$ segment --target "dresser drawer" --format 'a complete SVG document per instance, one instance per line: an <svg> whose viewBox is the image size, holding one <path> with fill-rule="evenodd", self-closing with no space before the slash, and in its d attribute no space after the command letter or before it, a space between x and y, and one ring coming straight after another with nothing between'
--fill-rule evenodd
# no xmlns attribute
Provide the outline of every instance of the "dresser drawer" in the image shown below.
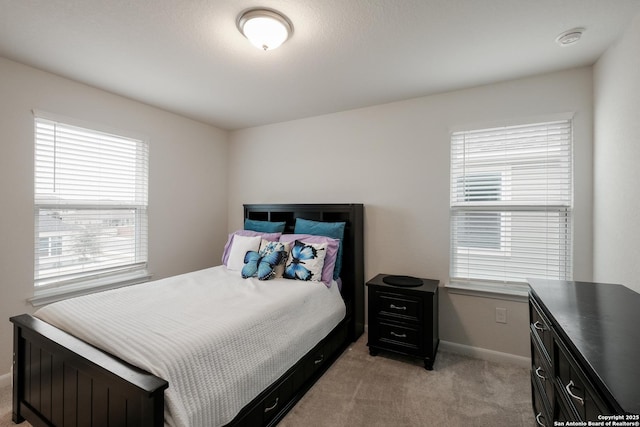
<svg viewBox="0 0 640 427"><path fill-rule="evenodd" d="M377 291L374 294L376 299L377 315L382 316L387 316L393 318L399 318L405 320L410 320L418 322L421 318L421 300L418 298L413 298L409 296L403 296Z"/></svg>
<svg viewBox="0 0 640 427"><path fill-rule="evenodd" d="M379 341L392 346L403 348L406 350L418 350L420 347L420 339L419 328L415 328L404 325L400 325L381 321L379 324Z"/></svg>
<svg viewBox="0 0 640 427"><path fill-rule="evenodd" d="M553 406L553 419L561 422L565 422L575 420L575 416L569 416L569 411L567 408L567 403L565 399L559 393L555 393L554 401Z"/></svg>
<svg viewBox="0 0 640 427"><path fill-rule="evenodd" d="M533 407L536 425L542 427L550 427L554 425L549 405L547 401L543 396L544 392L539 389L539 384L536 380L534 376L535 375L532 371L532 391Z"/></svg>
<svg viewBox="0 0 640 427"><path fill-rule="evenodd" d="M551 358L553 347L553 336L551 328L551 324L538 306L531 300L529 305L530 309L530 328L532 336L538 339L542 347L542 354L545 358L548 364L551 365Z"/></svg>
<svg viewBox="0 0 640 427"><path fill-rule="evenodd" d="M556 368L556 387L570 413L579 420L586 421L590 421L597 420L599 415L607 414L606 406L597 396L595 389L580 368L575 360L561 342L554 340L555 352L555 357L554 364Z"/></svg>
<svg viewBox="0 0 640 427"><path fill-rule="evenodd" d="M531 369L532 381L537 382L541 393L545 401L546 405L550 407L554 397L554 377L553 370L547 362L545 357L543 356L537 340L532 337L531 341L532 357L532 365Z"/></svg>

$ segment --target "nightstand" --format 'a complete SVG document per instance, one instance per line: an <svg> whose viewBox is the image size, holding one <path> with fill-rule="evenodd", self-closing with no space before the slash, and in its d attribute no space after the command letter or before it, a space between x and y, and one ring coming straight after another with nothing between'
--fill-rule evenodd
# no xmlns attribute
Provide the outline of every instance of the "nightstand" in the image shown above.
<svg viewBox="0 0 640 427"><path fill-rule="evenodd" d="M382 281L388 274L380 274L366 283L368 290L368 341L369 353L373 356L377 355L379 350L385 350L411 356L423 358L425 369L432 370L439 342L438 323L438 289L439 281L431 279L422 279L423 285L416 287L402 287L390 285Z"/></svg>

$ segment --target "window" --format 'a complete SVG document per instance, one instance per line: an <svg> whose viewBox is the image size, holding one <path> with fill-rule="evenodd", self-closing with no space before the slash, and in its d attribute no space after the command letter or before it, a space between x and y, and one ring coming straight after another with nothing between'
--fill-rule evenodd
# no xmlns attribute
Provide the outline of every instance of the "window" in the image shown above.
<svg viewBox="0 0 640 427"><path fill-rule="evenodd" d="M60 236L53 236L49 237L39 237L39 256L41 260L43 257L56 256L61 255L62 245L62 240Z"/></svg>
<svg viewBox="0 0 640 427"><path fill-rule="evenodd" d="M533 277L570 280L572 276L571 224L572 218L572 136L570 120L459 132L453 132L451 139L451 202L450 208L451 226L451 281L473 283L492 282L520 284Z"/></svg>
<svg viewBox="0 0 640 427"><path fill-rule="evenodd" d="M459 247L468 249L475 248L500 250L505 247L502 238L502 214L494 212L464 212L460 217L460 230L458 243ZM465 202L480 201L497 201L501 199L502 180L501 174L488 174L471 175L462 179L458 184L458 191L464 191L461 197Z"/></svg>
<svg viewBox="0 0 640 427"><path fill-rule="evenodd" d="M145 141L84 128L36 115L35 123L35 293L52 289L102 286L147 276L147 208L148 146Z"/></svg>

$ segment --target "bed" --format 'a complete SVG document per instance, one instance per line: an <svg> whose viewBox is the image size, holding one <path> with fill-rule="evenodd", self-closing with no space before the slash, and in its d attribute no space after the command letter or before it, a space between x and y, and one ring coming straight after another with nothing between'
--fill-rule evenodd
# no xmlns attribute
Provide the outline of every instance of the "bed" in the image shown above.
<svg viewBox="0 0 640 427"><path fill-rule="evenodd" d="M104 351L33 316L26 314L10 318L14 325L13 421L19 423L26 419L35 426L47 425L114 426L165 426L165 405L172 400L165 397L172 384L167 379L138 368L122 359L129 359L130 355ZM333 318L337 325L319 333L319 337L306 345L312 349L293 357L292 365L280 369L275 380L266 382L240 410L234 409L226 425L241 426L276 425L348 345L364 332L363 208L362 204L268 204L270 205L244 205L244 219L285 223L285 233L292 233L297 220L334 223L344 221L343 260L339 291L336 283L331 287L344 302L344 309L339 318ZM194 277L221 274L217 267L196 273ZM213 406L220 403L219 397L211 397ZM250 378L262 378L257 370ZM276 278L273 288L287 285L278 283ZM141 325L140 332L141 336L147 332ZM175 381L173 391L179 386ZM271 343L261 343L265 347Z"/></svg>

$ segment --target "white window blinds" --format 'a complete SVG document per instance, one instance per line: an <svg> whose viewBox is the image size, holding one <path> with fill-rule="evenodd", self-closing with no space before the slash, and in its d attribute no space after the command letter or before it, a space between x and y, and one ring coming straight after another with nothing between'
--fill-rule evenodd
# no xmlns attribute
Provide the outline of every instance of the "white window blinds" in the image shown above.
<svg viewBox="0 0 640 427"><path fill-rule="evenodd" d="M451 248L451 280L455 282L478 282L525 283L529 277L572 279L572 129L570 120L550 122L452 133L451 141L451 180L450 184Z"/></svg>
<svg viewBox="0 0 640 427"><path fill-rule="evenodd" d="M124 137L66 124L40 117L35 117L35 284L37 288L56 287L108 277L112 275L146 269L147 257L147 224L148 146L145 141Z"/></svg>

